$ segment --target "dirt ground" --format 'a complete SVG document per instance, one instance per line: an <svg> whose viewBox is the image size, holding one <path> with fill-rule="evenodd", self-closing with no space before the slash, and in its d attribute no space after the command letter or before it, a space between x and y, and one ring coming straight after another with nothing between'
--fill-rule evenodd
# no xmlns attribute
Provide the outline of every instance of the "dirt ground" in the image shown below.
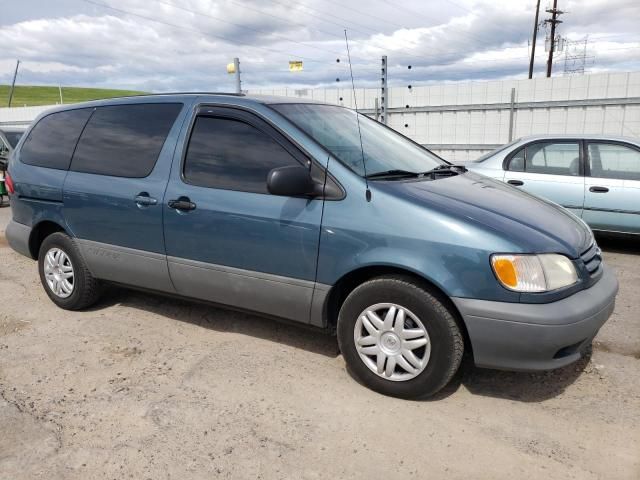
<svg viewBox="0 0 640 480"><path fill-rule="evenodd" d="M414 402L388 398L368 390L349 377L333 337L253 316L169 298L113 288L99 305L90 311L71 313L56 308L46 296L38 280L36 263L13 252L0 233L0 480L55 479L314 478L511 478L640 479L640 244L601 239L606 261L616 269L621 285L616 311L595 339L592 356L562 370L540 374L511 373L477 369L467 363L451 385L435 400ZM9 220L10 210L0 208L0 232Z"/></svg>

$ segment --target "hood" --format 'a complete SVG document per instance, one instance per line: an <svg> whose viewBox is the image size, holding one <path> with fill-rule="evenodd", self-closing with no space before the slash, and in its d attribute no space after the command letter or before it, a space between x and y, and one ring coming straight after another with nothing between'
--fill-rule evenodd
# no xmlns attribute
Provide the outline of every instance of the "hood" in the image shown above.
<svg viewBox="0 0 640 480"><path fill-rule="evenodd" d="M560 253L576 258L591 246L593 235L586 224L559 205L539 198L501 182L470 172L463 174L431 180L375 182L377 187L393 195L403 197L412 202L487 228L499 232L521 247L523 252L538 253Z"/></svg>

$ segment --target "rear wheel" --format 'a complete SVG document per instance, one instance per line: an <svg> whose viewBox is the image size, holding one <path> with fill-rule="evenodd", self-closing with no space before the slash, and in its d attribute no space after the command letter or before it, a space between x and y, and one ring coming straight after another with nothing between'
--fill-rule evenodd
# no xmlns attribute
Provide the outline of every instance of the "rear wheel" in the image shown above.
<svg viewBox="0 0 640 480"><path fill-rule="evenodd" d="M77 247L72 239L64 233L56 232L45 238L39 250L38 265L41 282L48 296L55 304L64 309L71 310L77 310L89 307L97 301L102 291L101 283L91 275Z"/></svg>
<svg viewBox="0 0 640 480"><path fill-rule="evenodd" d="M463 338L454 316L447 306L432 293L408 277L388 276L371 280L354 289L344 302L340 311L338 323L338 341L348 366L355 376L370 388L383 394L406 398L424 397L435 394L449 382L459 367L464 349Z"/></svg>

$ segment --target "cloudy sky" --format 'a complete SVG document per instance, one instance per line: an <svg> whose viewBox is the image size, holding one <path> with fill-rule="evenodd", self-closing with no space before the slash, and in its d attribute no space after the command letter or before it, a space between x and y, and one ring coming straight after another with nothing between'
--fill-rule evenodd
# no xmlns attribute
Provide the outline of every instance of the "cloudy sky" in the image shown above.
<svg viewBox="0 0 640 480"><path fill-rule="evenodd" d="M18 83L112 87L154 91L199 90L232 90L234 81L224 68L236 55L241 59L244 88L253 89L274 86L336 86L336 80L349 81L343 29L348 30L356 86L378 86L380 55L388 55L390 86L436 82L526 77L535 0L100 0L0 0L0 84L10 82L16 59L22 60ZM559 0L559 8L565 11L557 33L571 40L583 39L588 33L588 72L640 70L640 0ZM536 54L536 75L543 75L546 58L544 45L545 29L541 27ZM304 72L291 73L288 69L289 60L303 60ZM555 74L562 75L564 59L562 51L556 58ZM541 0L541 20L545 18L549 0Z"/></svg>

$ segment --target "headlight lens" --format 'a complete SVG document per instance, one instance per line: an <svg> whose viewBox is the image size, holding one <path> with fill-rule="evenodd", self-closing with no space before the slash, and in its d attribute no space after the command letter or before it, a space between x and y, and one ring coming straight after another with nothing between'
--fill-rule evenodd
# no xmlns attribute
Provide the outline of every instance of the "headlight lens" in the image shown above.
<svg viewBox="0 0 640 480"><path fill-rule="evenodd" d="M496 276L502 285L511 290L521 292L545 292L572 285L577 282L578 278L574 265L567 257L557 254L523 255L494 254L491 258L492 267Z"/></svg>

